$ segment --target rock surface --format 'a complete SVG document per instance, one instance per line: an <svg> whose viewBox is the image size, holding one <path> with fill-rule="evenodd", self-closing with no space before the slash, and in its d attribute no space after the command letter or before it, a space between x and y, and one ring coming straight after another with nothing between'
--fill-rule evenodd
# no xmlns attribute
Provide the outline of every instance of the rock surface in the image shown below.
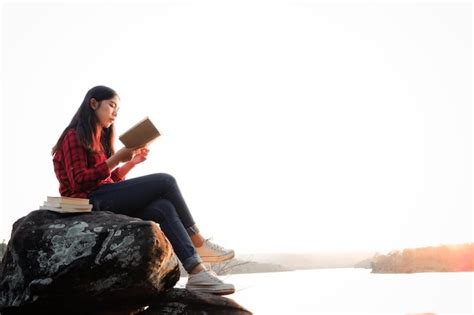
<svg viewBox="0 0 474 315"><path fill-rule="evenodd" d="M44 210L36 210L15 222L5 255L0 265L0 314L52 313L85 314L100 313L100 309L111 312L118 309L123 313L146 305L169 288L173 287L179 278L178 262L169 242L155 223L108 212L98 212L74 214L61 214Z"/></svg>
<svg viewBox="0 0 474 315"><path fill-rule="evenodd" d="M242 307L233 300L228 298L215 295L190 291L183 289L173 289L164 293L156 302L152 302L149 308L145 311L138 314L143 315L190 314L188 315L197 314L204 315L208 314L237 315L251 314L251 312Z"/></svg>

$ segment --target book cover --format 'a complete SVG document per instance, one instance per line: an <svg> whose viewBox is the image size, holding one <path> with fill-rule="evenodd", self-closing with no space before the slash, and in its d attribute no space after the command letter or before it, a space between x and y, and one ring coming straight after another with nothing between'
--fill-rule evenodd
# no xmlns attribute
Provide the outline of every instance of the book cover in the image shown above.
<svg viewBox="0 0 474 315"><path fill-rule="evenodd" d="M128 148L134 148L143 146L149 143L154 140L160 136L160 132L158 130L148 117L145 118L133 126L119 137L119 140Z"/></svg>
<svg viewBox="0 0 474 315"><path fill-rule="evenodd" d="M84 205L80 205L63 203L45 202L44 202L43 206L56 208L71 209L90 210L92 209L92 205L90 204Z"/></svg>
<svg viewBox="0 0 474 315"><path fill-rule="evenodd" d="M40 206L40 209L43 210L47 210L56 212L61 213L78 213L91 212L91 209L87 210L86 209L68 208L58 207L44 206Z"/></svg>

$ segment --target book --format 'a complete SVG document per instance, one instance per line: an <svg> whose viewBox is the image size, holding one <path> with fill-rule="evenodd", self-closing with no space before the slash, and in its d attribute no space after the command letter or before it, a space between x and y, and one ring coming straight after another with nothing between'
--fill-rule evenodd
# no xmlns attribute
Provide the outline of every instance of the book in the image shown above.
<svg viewBox="0 0 474 315"><path fill-rule="evenodd" d="M60 197L47 196L47 203L56 203L80 205L89 205L89 199L83 198L77 198L60 196Z"/></svg>
<svg viewBox="0 0 474 315"><path fill-rule="evenodd" d="M46 202L42 205L44 206L57 208L72 209L79 209L90 210L92 206L91 204L83 205L68 204L60 203L52 203Z"/></svg>
<svg viewBox="0 0 474 315"><path fill-rule="evenodd" d="M149 118L150 117L146 117L140 121L133 126L121 135L118 139L128 148L135 148L143 146L148 144L160 136L160 132L158 130Z"/></svg>
<svg viewBox="0 0 474 315"><path fill-rule="evenodd" d="M54 207L45 205L40 207L41 210L47 210L62 213L78 213L91 212L92 208L92 205L89 206L91 207L87 209L81 208L67 207Z"/></svg>
<svg viewBox="0 0 474 315"><path fill-rule="evenodd" d="M83 198L61 197L56 197L48 196L46 201L44 203L40 208L42 210L46 210L53 211L61 213L68 213L87 212L91 212L93 205L89 203L89 199Z"/></svg>

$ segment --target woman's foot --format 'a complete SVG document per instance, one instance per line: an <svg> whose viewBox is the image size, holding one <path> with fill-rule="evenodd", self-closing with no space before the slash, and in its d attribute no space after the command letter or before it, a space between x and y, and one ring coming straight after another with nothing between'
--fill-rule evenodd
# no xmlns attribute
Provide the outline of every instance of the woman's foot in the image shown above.
<svg viewBox="0 0 474 315"><path fill-rule="evenodd" d="M196 245L196 250L198 254L201 258L204 263L217 263L225 261L232 259L235 255L234 250L227 249L217 244L213 243L208 239L202 243L202 246L198 247Z"/></svg>
<svg viewBox="0 0 474 315"><path fill-rule="evenodd" d="M233 285L225 283L217 277L217 276L214 272L203 269L199 273L189 274L188 280L186 286L187 290L200 292L221 295L225 295L234 293L235 289Z"/></svg>

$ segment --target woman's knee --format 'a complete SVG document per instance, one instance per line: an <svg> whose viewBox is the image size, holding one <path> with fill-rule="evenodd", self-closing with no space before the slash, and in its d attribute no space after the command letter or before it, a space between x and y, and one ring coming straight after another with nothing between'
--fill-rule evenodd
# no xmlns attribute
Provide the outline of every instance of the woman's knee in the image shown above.
<svg viewBox="0 0 474 315"><path fill-rule="evenodd" d="M165 181L172 184L176 184L176 179L171 175L167 173L156 173L149 175L149 176L153 178L153 180L161 181Z"/></svg>

